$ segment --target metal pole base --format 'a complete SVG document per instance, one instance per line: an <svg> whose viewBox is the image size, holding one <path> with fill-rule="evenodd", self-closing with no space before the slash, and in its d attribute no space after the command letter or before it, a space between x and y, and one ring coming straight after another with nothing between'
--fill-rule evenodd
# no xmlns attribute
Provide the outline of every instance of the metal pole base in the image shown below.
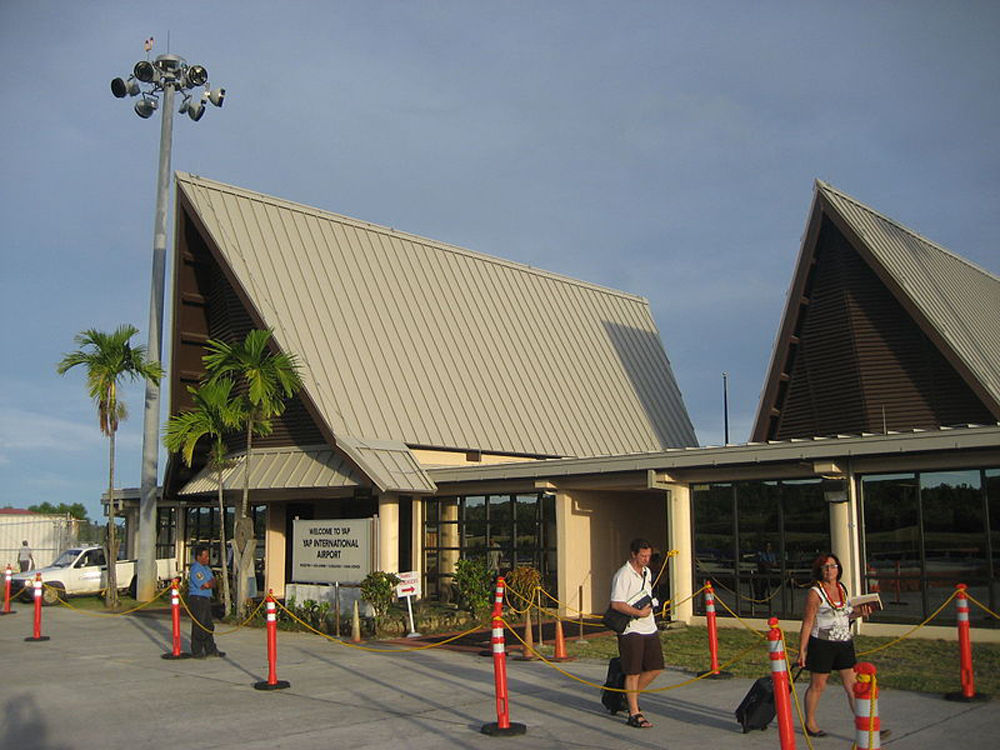
<svg viewBox="0 0 1000 750"><path fill-rule="evenodd" d="M963 702L967 703L978 702L990 701L990 696L982 693L977 693L970 697L965 696L963 692L952 692L944 695L945 700L956 702Z"/></svg>
<svg viewBox="0 0 1000 750"><path fill-rule="evenodd" d="M491 736L518 736L526 733L526 726L523 724L511 722L509 726L504 728L500 728L497 722L492 722L482 726L481 733Z"/></svg>
<svg viewBox="0 0 1000 750"><path fill-rule="evenodd" d="M192 654L187 652L182 652L176 655L172 653L167 653L161 654L161 658L167 660L179 660L192 658Z"/></svg>
<svg viewBox="0 0 1000 750"><path fill-rule="evenodd" d="M422 634L418 632L411 632L406 635L406 638L410 639L414 639L422 637Z"/></svg>
<svg viewBox="0 0 1000 750"><path fill-rule="evenodd" d="M33 637L28 637L24 638L24 641L29 642L34 642L49 641L51 637L47 636L41 636L37 637L31 636Z"/></svg>
<svg viewBox="0 0 1000 750"><path fill-rule="evenodd" d="M291 684L287 681L279 680L273 683L270 683L266 681L261 681L254 684L255 690L269 691L289 688Z"/></svg>
<svg viewBox="0 0 1000 750"><path fill-rule="evenodd" d="M704 677L704 679L731 679L734 675L730 672L721 670L717 672L712 672L710 669L699 673L696 675L700 678Z"/></svg>

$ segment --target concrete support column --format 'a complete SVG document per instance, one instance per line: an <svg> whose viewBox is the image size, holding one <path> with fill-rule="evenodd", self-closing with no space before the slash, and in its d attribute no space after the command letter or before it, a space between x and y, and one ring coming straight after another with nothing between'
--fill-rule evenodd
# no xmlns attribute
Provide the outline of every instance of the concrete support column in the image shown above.
<svg viewBox="0 0 1000 750"><path fill-rule="evenodd" d="M378 525L379 545L378 570L386 572L398 572L399 514L398 496L393 493L386 493L379 496L378 507L379 520Z"/></svg>
<svg viewBox="0 0 1000 750"><path fill-rule="evenodd" d="M671 559L670 577L671 587L671 600L675 602L685 601L671 611L674 620L690 624L694 613L693 600L689 599L693 590L694 564L694 551L692 541L692 513L690 488L686 485L674 484L666 492L669 549L676 549L679 554Z"/></svg>
<svg viewBox="0 0 1000 750"><path fill-rule="evenodd" d="M585 567L581 572L579 549L571 550L574 539L570 530L572 498L566 491L555 491L556 539L556 558L558 589L556 595L560 602L572 604L583 609L578 602L580 573L590 573ZM584 592L585 601L590 601L589 585ZM581 538L576 541L577 549L582 545L588 546ZM559 614L565 617L571 613L564 609Z"/></svg>
<svg viewBox="0 0 1000 750"><path fill-rule="evenodd" d="M286 544L291 541L285 538L287 504L283 502L267 503L266 510L264 584L265 594L268 589L272 589L276 597L284 597L286 576L285 565L285 556Z"/></svg>
<svg viewBox="0 0 1000 750"><path fill-rule="evenodd" d="M853 596L860 592L858 572L855 558L851 518L853 514L851 513L853 501L830 503L830 518L831 544L833 553L839 558L843 567L841 580Z"/></svg>

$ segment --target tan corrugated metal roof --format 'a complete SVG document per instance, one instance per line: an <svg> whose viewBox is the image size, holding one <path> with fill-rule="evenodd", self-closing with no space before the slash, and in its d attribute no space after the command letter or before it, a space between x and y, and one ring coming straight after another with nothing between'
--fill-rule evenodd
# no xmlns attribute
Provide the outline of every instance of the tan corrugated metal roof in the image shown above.
<svg viewBox="0 0 1000 750"><path fill-rule="evenodd" d="M269 448L254 449L250 470L250 490L324 488L351 488L365 484L365 478L345 457L326 445L316 446ZM217 492L217 478L215 470L205 467L178 492L181 496ZM223 472L223 490L242 490L245 452L231 456L232 462Z"/></svg>
<svg viewBox="0 0 1000 750"><path fill-rule="evenodd" d="M540 456L586 456L630 453L697 444L696 437L645 299L178 172L177 183L235 277L282 349L296 353L304 364L305 391L337 438L350 435L367 443L386 440L410 445Z"/></svg>
<svg viewBox="0 0 1000 750"><path fill-rule="evenodd" d="M395 441L364 440L345 436L338 436L337 445L366 472L373 482L383 490L408 494L433 494L436 490L436 486L421 467L415 456L405 444Z"/></svg>
<svg viewBox="0 0 1000 750"><path fill-rule="evenodd" d="M924 316L926 321L953 350L956 355L992 397L995 405L1000 403L1000 278L943 248L821 181L817 181L817 190L849 224L887 274Z"/></svg>

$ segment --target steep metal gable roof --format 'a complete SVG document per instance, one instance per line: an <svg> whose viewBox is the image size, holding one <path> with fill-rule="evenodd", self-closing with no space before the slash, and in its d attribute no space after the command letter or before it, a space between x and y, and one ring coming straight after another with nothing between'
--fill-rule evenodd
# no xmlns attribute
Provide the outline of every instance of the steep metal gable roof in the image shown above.
<svg viewBox="0 0 1000 750"><path fill-rule="evenodd" d="M393 441L413 446L476 450L532 456L586 456L630 453L697 444L696 437L645 299L518 264L178 172L177 186L264 324L274 329L277 345L301 357L306 393L334 435L362 441Z"/></svg>
<svg viewBox="0 0 1000 750"><path fill-rule="evenodd" d="M928 240L821 181L817 181L817 191L849 225L887 277L921 315L925 326L930 327L946 344L992 400L994 410L1000 402L1000 278Z"/></svg>
<svg viewBox="0 0 1000 750"><path fill-rule="evenodd" d="M806 228L773 347L767 376L762 391L752 436L756 440L765 439L783 374L784 361L797 318L798 310L823 217L827 216L851 238L851 242L880 279L976 394L996 416L1000 416L1000 279L823 182L817 179Z"/></svg>

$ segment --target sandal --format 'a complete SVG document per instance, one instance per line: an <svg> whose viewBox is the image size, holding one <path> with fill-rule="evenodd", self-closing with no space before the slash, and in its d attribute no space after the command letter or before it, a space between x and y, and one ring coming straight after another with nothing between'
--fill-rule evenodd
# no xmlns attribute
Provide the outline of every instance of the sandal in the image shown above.
<svg viewBox="0 0 1000 750"><path fill-rule="evenodd" d="M639 713L628 716L627 725L631 727L646 729L651 729L654 725L644 717L642 713Z"/></svg>

